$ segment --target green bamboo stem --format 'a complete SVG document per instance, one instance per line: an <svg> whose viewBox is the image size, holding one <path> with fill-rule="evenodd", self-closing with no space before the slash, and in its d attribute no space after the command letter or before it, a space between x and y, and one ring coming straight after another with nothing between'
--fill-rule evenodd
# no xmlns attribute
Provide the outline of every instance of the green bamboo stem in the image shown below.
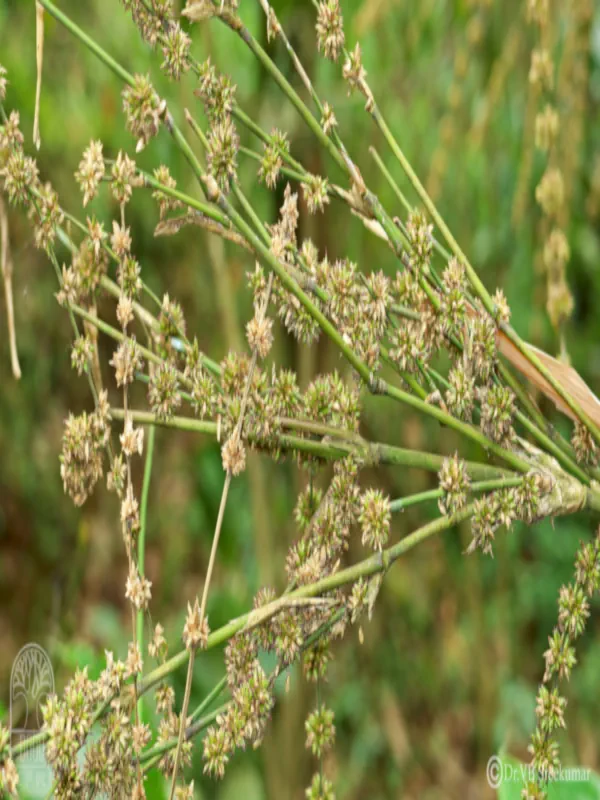
<svg viewBox="0 0 600 800"><path fill-rule="evenodd" d="M202 202L192 196L182 192L180 190L164 185L150 174L138 168L137 172L143 179L145 184L179 201L185 205L197 211L225 228L231 228L231 224L227 217L217 208L211 203Z"/></svg>
<svg viewBox="0 0 600 800"><path fill-rule="evenodd" d="M386 180L407 214L410 214L414 209L400 189L375 148L370 145L369 151ZM433 246L436 250L446 261L450 259L451 255L438 241L435 237L432 237Z"/></svg>
<svg viewBox="0 0 600 800"><path fill-rule="evenodd" d="M320 123L310 111L290 84L260 45L238 18L226 13L220 17L230 28L238 34L265 69L288 98L320 143L340 168L346 173L347 166L335 145L322 129Z"/></svg>
<svg viewBox="0 0 600 800"><path fill-rule="evenodd" d="M145 551L147 524L148 501L153 463L156 429L153 425L148 432L147 446L140 506L140 527L137 550L138 560L138 571L141 577L145 577ZM136 625L137 641L140 652L144 653L144 611L140 609L137 613ZM138 700L138 719L143 720L143 700L140 696Z"/></svg>
<svg viewBox="0 0 600 800"><path fill-rule="evenodd" d="M124 82L134 87L134 80L133 76L105 51L89 36L67 16L61 11L49 0L39 0L39 4L43 6L52 16L83 43Z"/></svg>
<svg viewBox="0 0 600 800"><path fill-rule="evenodd" d="M186 741L192 738L215 721L218 716L224 713L229 705L229 701L187 727L185 731L184 737ZM139 763L143 765L160 757L177 746L178 740L176 736L143 752L139 759Z"/></svg>
<svg viewBox="0 0 600 800"><path fill-rule="evenodd" d="M397 512L401 512L412 506L433 500L439 499L445 495L444 491L440 489L434 489L394 500L390 502L390 509L393 513ZM509 477L496 480L483 481L472 483L470 487L470 492L480 492L491 491L519 486L522 482L522 478L518 477Z"/></svg>
<svg viewBox="0 0 600 800"><path fill-rule="evenodd" d="M294 450L329 460L337 460L355 452L368 463L412 467L436 473L440 470L445 459L443 455L406 449L382 443L368 442L356 434L346 432L318 423L283 418L280 422L285 426L304 432L325 437L324 441L316 441L291 434L281 433L277 439L277 444L284 449ZM210 421L177 416L161 419L151 412L131 410L127 412L136 424L157 426L179 430L206 434L216 437L218 428L217 423ZM466 461L466 466L470 477L488 480L510 477L513 473L490 465ZM111 418L116 421L124 421L124 410L117 408L111 408L110 413ZM346 434L347 440L341 439ZM253 436L248 439L253 443Z"/></svg>
<svg viewBox="0 0 600 800"><path fill-rule="evenodd" d="M423 410L423 406L427 407L429 415L481 446L485 450L500 458L513 468L520 472L525 473L531 469L531 465L512 452L491 441L482 433L474 427L456 419L434 405L430 405L408 393L387 383L383 392L388 396L417 410Z"/></svg>

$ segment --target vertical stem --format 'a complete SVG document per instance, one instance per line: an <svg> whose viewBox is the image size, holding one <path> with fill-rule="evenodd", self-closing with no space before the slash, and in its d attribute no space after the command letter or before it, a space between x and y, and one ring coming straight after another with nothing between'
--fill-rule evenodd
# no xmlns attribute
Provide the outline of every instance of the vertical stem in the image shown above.
<svg viewBox="0 0 600 800"><path fill-rule="evenodd" d="M147 514L149 491L151 479L156 431L155 427L151 426L148 432L147 452L145 463L140 508L140 530L138 540L138 570L141 577L145 577L145 549L147 522ZM143 652L144 640L144 612L140 609L137 613L137 641L141 653ZM143 703L142 696L138 701L138 713L140 721L142 721Z"/></svg>

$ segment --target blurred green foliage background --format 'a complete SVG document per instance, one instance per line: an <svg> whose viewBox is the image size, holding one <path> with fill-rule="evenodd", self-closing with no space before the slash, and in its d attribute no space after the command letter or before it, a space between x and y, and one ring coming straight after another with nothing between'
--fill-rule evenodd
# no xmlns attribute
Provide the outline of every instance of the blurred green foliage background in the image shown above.
<svg viewBox="0 0 600 800"><path fill-rule="evenodd" d="M577 542L591 536L598 521L583 515L499 536L494 559L463 555L470 532L456 529L410 553L388 573L372 621L365 624L365 645L349 639L339 646L323 694L336 713L337 743L325 766L341 798L486 797L485 763L502 748L525 760L547 639L556 618L558 588L570 578ZM531 154L527 78L533 34L525 23L524 2L353 0L343 3L348 43L360 40L371 85L393 131L488 287L502 286L508 298L515 327L528 340L554 354L560 348L546 316L544 280L537 265L540 215L532 196L544 162ZM70 370L70 325L55 301L55 275L21 213L10 211L17 334L23 377L18 383L11 376L3 303L0 312L0 697L6 711L11 663L22 644L36 640L50 652L59 688L78 665L89 664L93 677L103 668L105 648L125 656L130 618L124 595L126 564L115 498L100 487L81 510L63 495L58 459L64 418L91 407L88 385ZM208 439L158 430L149 516L147 567L153 586L152 616L163 623L173 650L179 648L185 605L202 586L223 479L218 447ZM572 253L568 276L576 310L567 332L567 347L573 363L596 392L600 384L600 228L600 11L589 22L583 92L575 93L568 63L559 68L559 102L564 120L562 156L570 166L569 237ZM175 238L153 238L158 215L149 195L137 192L128 214L136 253L149 286L182 302L190 332L215 360L241 345L251 306L244 273L254 266L246 253L229 245L214 248L200 229L185 230ZM47 17L39 163L42 178L52 182L67 210L84 217L73 173L89 140L100 137L110 158L124 147L133 156L135 144L124 130L119 82L53 20ZM246 610L263 582L284 587L283 558L295 535L291 510L305 479L291 460L279 466L255 457L249 472L234 482L208 611L212 629ZM301 798L314 766L304 743L304 713L315 702L314 691L294 672L289 693L281 692L266 744L258 753L236 754L221 785L203 779L199 746L192 771L199 798ZM342 136L370 186L393 212L404 216L369 154L373 145L413 203L409 186L356 97L348 98L337 68L316 55L313 6L308 2L275 1L273 6L321 95L333 105ZM278 90L235 36L215 20L193 30L195 57L210 58L237 83L238 102L268 131L275 125L289 133L293 154L313 172L341 178ZM142 42L119 2L62 0L59 4L131 72L149 72L183 125L184 106L201 113L190 74L175 86L160 75L159 60ZM561 738L564 761L598 768L600 759L600 618L596 602L568 690L568 730ZM10 71L7 107L19 109L30 151L35 87L35 3L0 0L0 62ZM391 252L334 202L321 217L301 216L301 231L333 259L347 254L365 270L396 271ZM368 438L448 453L474 455L451 433L382 401L366 406L362 431ZM280 329L274 359L298 370L302 387L318 372L347 368L326 342L302 350ZM195 183L165 132L136 159L146 170L165 162L183 190L195 194ZM362 477L397 498L432 486L436 477L404 469L380 468ZM240 158L240 178L261 218L274 222L283 188L272 194L257 182L255 162ZM243 0L240 14L300 93L304 94L282 46L268 44L259 2ZM212 652L197 659L192 708L222 675L222 653ZM393 520L394 541L420 524L436 509L418 506ZM108 229L117 209L104 191L92 208ZM111 343L101 340L101 364L110 359ZM173 680L180 701L185 678L183 669ZM136 388L134 406L145 407L143 387ZM153 781L148 796L163 797L160 781ZM361 555L359 543L350 547L349 562ZM567 41L569 13L558 37ZM242 132L242 141L258 151L258 144ZM565 431L568 424L544 406ZM115 315L108 300L100 314Z"/></svg>

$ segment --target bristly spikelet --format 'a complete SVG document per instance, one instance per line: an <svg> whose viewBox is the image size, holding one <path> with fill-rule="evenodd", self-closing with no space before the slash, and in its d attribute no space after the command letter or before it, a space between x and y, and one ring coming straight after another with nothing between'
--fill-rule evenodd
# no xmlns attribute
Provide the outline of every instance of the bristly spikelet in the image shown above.
<svg viewBox="0 0 600 800"><path fill-rule="evenodd" d="M487 495L475 501L472 522L472 534L473 538L466 552L471 554L475 549L480 548L484 554L493 555L492 547L494 538L494 533L498 526L498 517L496 500L493 494Z"/></svg>
<svg viewBox="0 0 600 800"><path fill-rule="evenodd" d="M536 774L545 776L550 781L554 778L560 766L559 751L559 747L557 742L544 734L541 730L537 729L533 735L528 750L532 756L531 766L535 770ZM528 792L527 797L531 797L535 800L546 800L547 794L545 790L540 788L537 781L528 783L526 791Z"/></svg>
<svg viewBox="0 0 600 800"><path fill-rule="evenodd" d="M194 373L192 380L192 405L195 412L201 419L214 416L217 406L219 395L216 384L212 377L204 370Z"/></svg>
<svg viewBox="0 0 600 800"><path fill-rule="evenodd" d="M151 582L139 574L136 565L132 562L127 580L125 596L137 610L147 610L151 597Z"/></svg>
<svg viewBox="0 0 600 800"><path fill-rule="evenodd" d="M231 751L231 741L225 730L222 726L215 727L211 726L207 731L204 741L204 750L203 754L204 764L203 772L213 777L222 778L225 772L225 767L229 759L229 754Z"/></svg>
<svg viewBox="0 0 600 800"><path fill-rule="evenodd" d="M110 491L114 491L121 498L125 488L127 476L127 466L122 453L118 453L113 460L112 468L107 475L107 489Z"/></svg>
<svg viewBox="0 0 600 800"><path fill-rule="evenodd" d="M545 651L544 656L546 667L543 679L544 683L548 682L556 674L560 680L569 679L573 667L576 663L575 648L571 645L571 641L569 636L556 627L551 637L549 637L549 648Z"/></svg>
<svg viewBox="0 0 600 800"><path fill-rule="evenodd" d="M581 422L577 420L574 425L571 441L578 463L589 465L594 467L598 465L599 458L598 447L589 429Z"/></svg>
<svg viewBox="0 0 600 800"><path fill-rule="evenodd" d="M459 261L456 257L451 257L443 273L442 278L444 287L448 293L455 289L464 292L466 286L466 271L463 263Z"/></svg>
<svg viewBox="0 0 600 800"><path fill-rule="evenodd" d="M180 337L185 337L186 329L186 325L183 311L180 304L171 300L167 293L163 297L160 314L158 318L159 327L157 338L157 344L162 355L168 357L172 357L177 351L176 343Z"/></svg>
<svg viewBox="0 0 600 800"><path fill-rule="evenodd" d="M150 657L155 658L162 662L166 659L168 652L168 648L166 640L164 636L164 627L159 623L157 623L154 630L152 638L148 643L148 653Z"/></svg>
<svg viewBox="0 0 600 800"><path fill-rule="evenodd" d="M189 49L191 44L191 40L178 24L172 24L169 28L164 38L162 49L164 57L161 67L173 80L179 80L182 74L188 71L190 65L188 59Z"/></svg>
<svg viewBox="0 0 600 800"><path fill-rule="evenodd" d="M510 308L505 295L502 289L498 288L495 292L492 298L495 309L495 316L498 321L502 323L507 323L510 319Z"/></svg>
<svg viewBox="0 0 600 800"><path fill-rule="evenodd" d="M0 63L0 102L4 101L6 97L6 90L8 82L6 76L8 71Z"/></svg>
<svg viewBox="0 0 600 800"><path fill-rule="evenodd" d="M329 198L328 193L329 187L329 183L327 179L320 176L310 176L302 185L304 197L309 211L312 215L317 211L323 212L325 205L329 204Z"/></svg>
<svg viewBox="0 0 600 800"><path fill-rule="evenodd" d="M344 384L338 373L334 373L318 377L310 383L304 395L303 411L309 419L333 425L344 430L358 431L360 408L358 392Z"/></svg>
<svg viewBox="0 0 600 800"><path fill-rule="evenodd" d="M88 372L94 352L94 344L91 338L87 335L77 337L74 342L71 354L71 362L73 369L77 370L78 376Z"/></svg>
<svg viewBox="0 0 600 800"><path fill-rule="evenodd" d="M212 127L224 121L232 114L236 88L227 75L218 75L209 58L199 66L199 85L194 94L203 100L205 112Z"/></svg>
<svg viewBox="0 0 600 800"><path fill-rule="evenodd" d="M135 161L122 151L119 151L117 158L111 169L111 192L116 201L121 205L128 203L132 195L132 189L136 186L140 185L140 179L137 177Z"/></svg>
<svg viewBox="0 0 600 800"><path fill-rule="evenodd" d="M249 345L251 349L256 351L261 359L266 358L271 348L273 341L273 335L272 331L273 321L269 318L262 315L256 315L247 325L246 332Z"/></svg>
<svg viewBox="0 0 600 800"><path fill-rule="evenodd" d="M1 185L8 196L9 204L29 206L30 191L38 186L38 168L35 160L27 156L21 150L11 151L4 167L0 169L0 176L3 180Z"/></svg>
<svg viewBox="0 0 600 800"><path fill-rule="evenodd" d="M515 433L512 424L514 415L516 410L514 405L515 397L511 390L507 387L494 385L488 388L481 389L477 392L481 403L481 428L485 435L502 446L508 448L515 437Z"/></svg>
<svg viewBox="0 0 600 800"><path fill-rule="evenodd" d="M466 312L465 285L465 273L464 266L455 258L451 258L444 272L442 278L446 292L442 295L439 316L442 328L445 334L455 333L461 330L464 324Z"/></svg>
<svg viewBox="0 0 600 800"><path fill-rule="evenodd" d="M424 337L421 323L413 320L407 320L401 324L392 337L392 347L389 352L390 358L398 365L401 370L411 373L419 373L419 367L429 360L430 352Z"/></svg>
<svg viewBox="0 0 600 800"><path fill-rule="evenodd" d="M364 91L364 83L367 74L362 63L362 51L359 43L357 42L353 51L349 52L343 67L343 78L347 81L349 88L348 95L355 90Z"/></svg>
<svg viewBox="0 0 600 800"><path fill-rule="evenodd" d="M489 379L496 365L497 356L496 343L496 330L493 320L487 316L478 316L473 321L470 331L470 349L468 353L469 364L474 374L486 383Z"/></svg>
<svg viewBox="0 0 600 800"><path fill-rule="evenodd" d="M575 564L575 570L576 582L590 595L600 590L600 532L597 532L596 537L593 541L582 544L577 553Z"/></svg>
<svg viewBox="0 0 600 800"><path fill-rule="evenodd" d="M331 748L335 738L335 727L333 723L334 715L333 711L324 706L320 706L319 708L309 714L305 722L305 728L307 736L306 741L306 747L310 749L315 757L320 758L322 754Z"/></svg>
<svg viewBox="0 0 600 800"><path fill-rule="evenodd" d="M517 517L517 503L515 493L512 489L503 489L495 493L497 503L498 521L499 525L504 525L507 529L511 528L513 522Z"/></svg>
<svg viewBox="0 0 600 800"><path fill-rule="evenodd" d="M533 472L529 472L524 476L520 485L514 489L515 499L518 518L530 523L535 519L538 513L541 491L541 480L539 474Z"/></svg>
<svg viewBox="0 0 600 800"><path fill-rule="evenodd" d="M96 196L99 185L105 173L105 166L103 156L103 146L101 141L92 141L88 147L84 152L75 177L83 194L83 205L84 207Z"/></svg>
<svg viewBox="0 0 600 800"><path fill-rule="evenodd" d="M10 152L14 149L18 150L21 149L24 143L24 137L20 127L20 114L15 110L10 112L7 122L0 126L0 168L5 165Z"/></svg>
<svg viewBox="0 0 600 800"><path fill-rule="evenodd" d="M129 413L125 420L124 429L119 438L123 452L128 459L135 454L142 456L143 451L144 430L142 427L134 428L132 418Z"/></svg>
<svg viewBox="0 0 600 800"><path fill-rule="evenodd" d="M247 634L241 633L231 638L225 649L225 662L228 686L233 690L236 687L249 680L258 655L258 650L256 641L251 634Z"/></svg>
<svg viewBox="0 0 600 800"><path fill-rule="evenodd" d="M116 380L119 387L133 382L136 371L141 371L143 364L143 360L136 342L135 338L125 338L120 344L109 363L114 367Z"/></svg>
<svg viewBox="0 0 600 800"><path fill-rule="evenodd" d="M271 142L264 145L264 151L259 170L259 180L264 181L269 189L273 189L277 182L283 163L283 159L282 154L289 154L289 143L286 134L274 128L271 132Z"/></svg>
<svg viewBox="0 0 600 800"><path fill-rule="evenodd" d="M339 0L322 0L318 6L316 27L318 50L327 58L333 61L337 61L344 46L345 40L345 36L343 26L343 20Z"/></svg>
<svg viewBox="0 0 600 800"><path fill-rule="evenodd" d="M170 195L158 189L151 194L153 198L158 203L159 209L159 216L162 221L165 218L168 211L174 209L181 207L181 202ZM175 179L171 176L168 166L161 165L154 170L154 178L165 187L169 189L176 189L177 185Z"/></svg>
<svg viewBox="0 0 600 800"><path fill-rule="evenodd" d="M77 417L70 415L65 423L60 460L61 466L61 475L65 492L69 494L75 504L79 506L84 503L103 473L103 451L108 439L109 434L107 422L98 410L90 415L84 413Z"/></svg>
<svg viewBox="0 0 600 800"><path fill-rule="evenodd" d="M368 489L361 498L361 507L359 518L362 531L362 542L373 549L381 551L387 543L389 533L391 517L389 498L386 498L380 490Z"/></svg>
<svg viewBox="0 0 600 800"><path fill-rule="evenodd" d="M314 644L305 651L303 658L303 673L306 680L316 682L326 678L328 666L332 656L329 639L328 637L323 636Z"/></svg>
<svg viewBox="0 0 600 800"><path fill-rule="evenodd" d="M117 306L116 315L124 333L134 318L133 303L131 299L126 295L122 293L119 298Z"/></svg>
<svg viewBox="0 0 600 800"><path fill-rule="evenodd" d="M142 289L141 272L141 267L135 258L129 256L122 259L119 264L117 272L118 283L124 295L134 300Z"/></svg>
<svg viewBox="0 0 600 800"><path fill-rule="evenodd" d="M166 111L166 102L160 98L152 86L149 76L135 75L133 86L126 86L122 93L123 103L123 110L125 114L127 128L137 140L136 151L141 151L158 132L161 120Z"/></svg>
<svg viewBox="0 0 600 800"><path fill-rule="evenodd" d="M208 148L207 159L209 171L223 192L227 192L231 182L235 179L237 171L237 156L239 145L239 138L234 124L229 116L222 121L216 124L211 128L208 140Z"/></svg>
<svg viewBox="0 0 600 800"><path fill-rule="evenodd" d="M445 398L448 409L456 416L461 419L471 422L474 407L475 395L475 381L462 361L451 369L448 375L448 380L449 386L446 391Z"/></svg>
<svg viewBox="0 0 600 800"><path fill-rule="evenodd" d="M181 396L179 393L179 381L177 373L173 365L167 362L162 361L151 375L148 394L149 402L153 411L160 420L165 420L171 417L176 409L181 405Z"/></svg>
<svg viewBox="0 0 600 800"><path fill-rule="evenodd" d="M34 240L36 247L46 250L53 244L56 237L57 228L63 224L64 216L58 202L58 197L49 182L38 188L37 202L30 207L29 216L34 225Z"/></svg>
<svg viewBox="0 0 600 800"><path fill-rule="evenodd" d="M225 443L222 449L222 457L223 467L226 472L230 472L235 477L245 470L246 463L246 451L243 443L240 439L238 435L234 432Z"/></svg>
<svg viewBox="0 0 600 800"><path fill-rule="evenodd" d="M121 260L125 258L130 252L132 241L130 232L130 228L119 224L115 219L112 222L113 231L110 240L111 246L117 257Z"/></svg>
<svg viewBox="0 0 600 800"><path fill-rule="evenodd" d="M590 614L588 600L584 593L583 588L577 585L561 586L559 597L559 608L558 621L560 629L566 633L571 639L575 639L582 634Z"/></svg>
<svg viewBox="0 0 600 800"><path fill-rule="evenodd" d="M427 222L427 218L423 212L419 210L410 212L406 227L411 250L409 258L412 269L417 273L427 273L429 269L433 245L433 237L432 239L433 226Z"/></svg>
<svg viewBox="0 0 600 800"><path fill-rule="evenodd" d="M307 800L335 800L335 795L333 789L332 783L319 772L316 772L313 776L311 783L307 788L305 792L305 796Z"/></svg>
<svg viewBox="0 0 600 800"><path fill-rule="evenodd" d="M441 513L452 515L466 506L469 491L471 483L465 462L459 459L456 452L453 457L445 459L438 475L440 488L443 492L443 496L439 499L438 503Z"/></svg>
<svg viewBox="0 0 600 800"><path fill-rule="evenodd" d="M184 644L187 650L198 648L196 647L205 648L208 641L209 630L207 616L201 616L198 599L196 596L193 607L188 602L188 612L183 632L183 638Z"/></svg>
<svg viewBox="0 0 600 800"><path fill-rule="evenodd" d="M321 119L321 126L325 134L329 134L337 125L337 120L334 113L333 108L326 101L323 105L323 115Z"/></svg>

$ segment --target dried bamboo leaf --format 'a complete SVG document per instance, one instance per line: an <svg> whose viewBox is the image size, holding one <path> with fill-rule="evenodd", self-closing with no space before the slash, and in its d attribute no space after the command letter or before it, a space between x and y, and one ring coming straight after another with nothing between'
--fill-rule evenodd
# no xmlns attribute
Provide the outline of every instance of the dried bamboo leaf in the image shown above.
<svg viewBox="0 0 600 800"><path fill-rule="evenodd" d="M600 425L600 402L576 370L535 347L527 344L551 374L577 402L588 416L596 425ZM496 338L498 350L515 368L553 402L560 411L575 421L576 416L566 403L547 381L525 357L503 332L498 331Z"/></svg>

